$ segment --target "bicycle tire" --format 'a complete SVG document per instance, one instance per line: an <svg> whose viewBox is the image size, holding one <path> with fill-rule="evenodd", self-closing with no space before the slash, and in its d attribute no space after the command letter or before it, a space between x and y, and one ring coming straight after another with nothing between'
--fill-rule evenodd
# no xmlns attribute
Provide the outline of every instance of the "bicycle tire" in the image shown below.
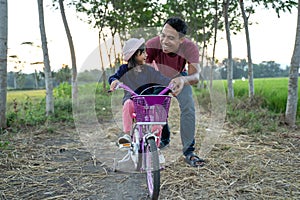
<svg viewBox="0 0 300 200"><path fill-rule="evenodd" d="M160 189L160 172L159 159L157 147L154 138L148 138L147 141L145 148L144 156L144 160L146 175L146 181L150 198L153 200L157 200L159 195Z"/></svg>
<svg viewBox="0 0 300 200"><path fill-rule="evenodd" d="M144 167L142 165L143 161L143 157L141 152L138 152L138 159L137 166L136 170L138 171L142 171L142 167Z"/></svg>
<svg viewBox="0 0 300 200"><path fill-rule="evenodd" d="M131 132L132 138L133 145L134 144L138 144L138 147L136 146L133 147L134 155L137 156L137 160L135 161L134 161L136 169L135 167L136 172L137 171L141 171L142 169L142 164L143 162L141 149L140 138L138 130L138 127L135 123L134 126Z"/></svg>

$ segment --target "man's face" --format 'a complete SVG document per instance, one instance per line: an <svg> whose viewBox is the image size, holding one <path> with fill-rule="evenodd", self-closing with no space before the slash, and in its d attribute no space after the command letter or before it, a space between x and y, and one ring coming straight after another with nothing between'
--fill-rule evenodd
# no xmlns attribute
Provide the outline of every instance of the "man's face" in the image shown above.
<svg viewBox="0 0 300 200"><path fill-rule="evenodd" d="M184 37L179 38L179 33L171 26L169 24L165 24L160 35L160 42L162 46L162 49L164 53L175 53L177 52L180 45L183 42L184 38Z"/></svg>

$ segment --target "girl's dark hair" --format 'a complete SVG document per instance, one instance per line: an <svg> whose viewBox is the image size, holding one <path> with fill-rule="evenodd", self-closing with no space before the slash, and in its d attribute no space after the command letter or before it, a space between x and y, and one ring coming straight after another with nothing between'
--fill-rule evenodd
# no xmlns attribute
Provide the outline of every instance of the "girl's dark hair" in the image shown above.
<svg viewBox="0 0 300 200"><path fill-rule="evenodd" d="M131 69L135 67L136 67L137 63L136 64L135 57L137 55L141 55L145 50L145 46L146 48L145 44L142 44L135 52L128 61L128 68Z"/></svg>
<svg viewBox="0 0 300 200"><path fill-rule="evenodd" d="M172 27L179 33L180 37L182 37L186 35L188 27L184 20L180 19L182 18L176 17L170 17L172 18L168 18L163 25L168 24Z"/></svg>

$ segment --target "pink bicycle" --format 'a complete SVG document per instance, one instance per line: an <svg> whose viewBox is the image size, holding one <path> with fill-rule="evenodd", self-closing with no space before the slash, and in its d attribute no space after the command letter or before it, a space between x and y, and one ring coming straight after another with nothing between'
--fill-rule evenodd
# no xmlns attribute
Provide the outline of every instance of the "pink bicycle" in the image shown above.
<svg viewBox="0 0 300 200"><path fill-rule="evenodd" d="M160 188L160 156L162 156L159 151L160 137L161 132L156 128L166 124L171 100L171 96L165 94L170 90L171 86L164 87L164 89L157 95L138 95L130 88L124 84L119 83L116 88L121 88L131 93L134 104L135 112L134 123L130 134L131 134L132 144L124 144L118 148L127 148L128 152L124 158L118 161L114 160L113 170L116 171L117 166L122 162L128 161L130 158L133 162L136 170L141 172L145 172L146 176L146 181L150 198L154 200L158 199Z"/></svg>

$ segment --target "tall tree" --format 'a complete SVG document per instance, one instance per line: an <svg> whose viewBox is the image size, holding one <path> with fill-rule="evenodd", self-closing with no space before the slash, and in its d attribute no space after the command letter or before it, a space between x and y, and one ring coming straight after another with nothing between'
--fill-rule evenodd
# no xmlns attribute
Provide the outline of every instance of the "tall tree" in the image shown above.
<svg viewBox="0 0 300 200"><path fill-rule="evenodd" d="M72 99L76 99L78 95L77 75L77 73L76 58L74 46L70 30L68 24L66 16L64 7L63 0L59 0L59 5L63 22L68 40L69 44L70 52L71 56L72 68Z"/></svg>
<svg viewBox="0 0 300 200"><path fill-rule="evenodd" d="M294 49L291 61L290 71L289 73L288 94L287 103L286 107L285 118L285 122L290 126L295 126L296 120L297 109L298 97L298 78L299 74L300 58L300 6L298 6L298 14L297 23L296 36ZM298 0L298 5L300 5L300 0Z"/></svg>
<svg viewBox="0 0 300 200"><path fill-rule="evenodd" d="M106 43L107 35L104 30L105 28L109 28L111 32L113 39L116 33L116 32L120 33L120 37L123 39L127 38L129 32L131 37L136 33L135 37L142 37L145 35L141 35L149 32L139 30L138 28L152 27L158 23L161 17L158 9L159 7L157 2L149 0L139 1L134 0L114 1L110 1L102 0L98 1L92 0L82 0L75 3L76 9L77 11L85 13L87 15L89 24L93 24L93 26L99 30L99 50L101 62L102 72L103 88L106 84L106 74L105 68L109 66L104 66L103 57L105 54L105 45L101 45ZM133 30L138 30L134 32Z"/></svg>
<svg viewBox="0 0 300 200"><path fill-rule="evenodd" d="M6 106L7 86L7 51L8 45L7 47L8 33L8 11L7 0L0 0L0 128L6 128Z"/></svg>
<svg viewBox="0 0 300 200"><path fill-rule="evenodd" d="M230 32L230 27L229 14L229 10L230 0L224 0L223 5L223 11L224 19L225 23L226 37L228 52L228 59L226 64L227 74L227 85L228 99L231 100L234 98L233 81L233 76L232 51L232 46Z"/></svg>
<svg viewBox="0 0 300 200"><path fill-rule="evenodd" d="M285 12L286 10L291 11L291 7L292 8L298 5L297 4L294 0L285 1L277 0L252 0L251 4L252 5L246 8L245 8L244 4L244 0L239 0L240 7L244 23L244 26L246 38L247 49L248 69L249 97L252 99L254 95L254 85L253 76L254 78L253 71L253 66L251 54L250 36L249 31L249 18L251 14L255 13L254 7L257 7L262 4L265 8L269 9L269 7L270 7L275 10L276 14L277 12L278 17L280 17L279 12L281 11ZM246 13L248 13L248 17L247 15Z"/></svg>
<svg viewBox="0 0 300 200"><path fill-rule="evenodd" d="M107 23L107 17L109 13L109 6L110 2L108 1L101 0L101 1L88 0L86 1L79 1L76 5L76 9L77 11L85 13L88 17L88 23L99 29L98 34L99 53L100 57L102 73L103 87L105 90L106 86L106 73L103 58L103 53L102 44L101 46L102 40L106 43L106 36L104 33L104 28L106 27Z"/></svg>
<svg viewBox="0 0 300 200"><path fill-rule="evenodd" d="M40 33L41 37L43 54L44 60L44 71L45 75L46 95L46 115L48 116L53 114L54 112L54 107L53 88L53 83L51 70L49 57L47 44L47 40L45 27L44 22L44 17L43 0L37 0L38 4L39 19Z"/></svg>
<svg viewBox="0 0 300 200"><path fill-rule="evenodd" d="M254 95L254 88L253 71L253 66L251 52L250 37L248 25L248 19L250 15L248 16L247 17L244 5L244 1L243 0L239 0L239 3L242 14L243 19L244 23L244 27L245 31L247 48L248 69L248 79L249 95L250 99L253 99Z"/></svg>
<svg viewBox="0 0 300 200"><path fill-rule="evenodd" d="M211 61L210 76L210 81L209 86L210 90L212 90L213 82L213 71L216 65L216 61L215 56L217 40L218 30L221 29L220 26L220 20L222 16L222 12L218 11L221 10L218 5L221 4L218 0L213 0L212 6L215 13L214 12L213 21L213 48Z"/></svg>

